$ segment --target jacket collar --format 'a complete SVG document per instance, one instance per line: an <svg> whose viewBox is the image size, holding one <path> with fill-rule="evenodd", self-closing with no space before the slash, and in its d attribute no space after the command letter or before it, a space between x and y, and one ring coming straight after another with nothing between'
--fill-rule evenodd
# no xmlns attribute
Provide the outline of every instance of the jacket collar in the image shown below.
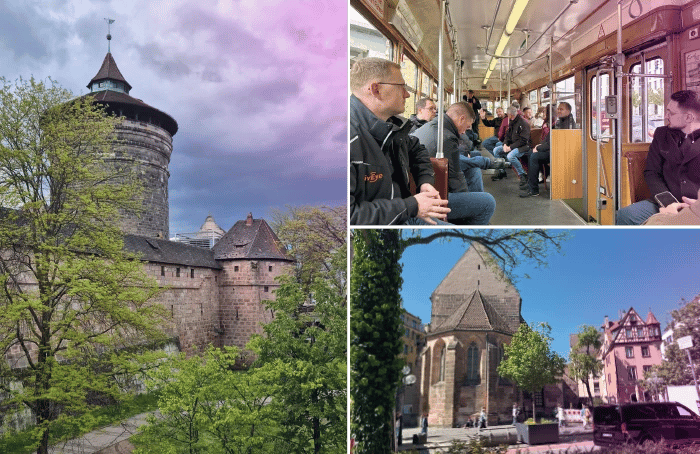
<svg viewBox="0 0 700 454"><path fill-rule="evenodd" d="M408 120L394 116L390 117L387 122L382 121L375 115L355 96L351 94L350 101L350 107L351 123L359 128L367 130L382 147L390 134L405 128L410 129L411 124Z"/></svg>

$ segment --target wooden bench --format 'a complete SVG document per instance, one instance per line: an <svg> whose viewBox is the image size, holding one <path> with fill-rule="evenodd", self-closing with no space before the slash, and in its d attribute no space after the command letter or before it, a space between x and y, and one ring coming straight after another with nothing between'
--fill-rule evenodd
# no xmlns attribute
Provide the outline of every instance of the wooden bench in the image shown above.
<svg viewBox="0 0 700 454"><path fill-rule="evenodd" d="M648 150L628 150L621 153L626 162L626 166L628 174L628 180L630 197L631 203L633 203L650 198L651 194L644 178L644 172L646 165L646 161Z"/></svg>

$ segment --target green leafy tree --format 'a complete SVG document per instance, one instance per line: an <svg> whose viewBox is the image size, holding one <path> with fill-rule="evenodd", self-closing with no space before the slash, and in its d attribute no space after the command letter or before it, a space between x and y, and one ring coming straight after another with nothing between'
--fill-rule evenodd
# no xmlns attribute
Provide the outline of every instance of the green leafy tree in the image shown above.
<svg viewBox="0 0 700 454"><path fill-rule="evenodd" d="M585 384L589 398L589 402L593 403L593 397L590 388L589 378L592 376L598 376L603 368L603 363L596 358L602 345L600 332L593 326L587 325L582 325L577 334L578 340L576 344L572 349L569 355L570 359L569 369L571 375L575 380L579 380Z"/></svg>
<svg viewBox="0 0 700 454"><path fill-rule="evenodd" d="M23 81L12 84L0 78L0 202L5 206L0 217L0 350L11 362L0 361L0 390L10 396L5 405L29 408L36 419L36 428L29 436L38 453L47 453L50 433L57 422L84 414L95 400L118 400L123 394L124 373L138 371L152 342L164 341L164 336L159 327L165 325L163 309L148 302L157 290L155 282L147 278L140 262L124 251L122 235L117 225L121 211L136 210L139 189L128 173L115 171L104 165L103 156L108 152L117 119L108 116L90 98L72 99L72 95L52 82Z"/></svg>
<svg viewBox="0 0 700 454"><path fill-rule="evenodd" d="M281 403L280 424L285 445L278 449L299 453L334 453L345 449L347 430L347 397L346 393L347 349L347 303L347 216L345 207L289 207L287 213L276 213L274 224L276 233L296 262L295 272L291 276L283 277L281 286L275 293L275 300L265 302L275 315L273 321L263 327L264 336L253 336L247 347L256 353L257 359L251 372L264 371L272 375L277 374L277 381L281 386L273 398Z"/></svg>
<svg viewBox="0 0 700 454"><path fill-rule="evenodd" d="M157 388L162 388L161 418L152 418L149 426L139 437L139 452L216 453L280 452L326 454L342 452L346 449L347 406L346 383L347 364L346 349L347 333L346 296L347 250L345 237L338 230L346 224L344 209L293 208L277 226L283 241L298 260L303 260L291 275L283 276L274 301L266 301L266 307L274 312L274 319L263 327L264 335L252 337L246 348L255 353L256 360L248 370L234 371L236 351L227 348L225 354L210 350L205 361L194 359L167 365L155 374ZM308 236L302 234L310 226Z"/></svg>
<svg viewBox="0 0 700 454"><path fill-rule="evenodd" d="M317 278L333 280L336 287L345 293L346 268L333 263L331 252L340 248L346 247L347 241L346 221L347 217L347 207L302 206L300 207L287 207L287 210L274 212L272 226L281 242L287 247L287 251L296 261L295 278L302 285L305 292L309 294L309 288Z"/></svg>
<svg viewBox="0 0 700 454"><path fill-rule="evenodd" d="M350 297L351 301L350 339L351 397L351 432L357 443L356 453L384 454L391 451L392 427L392 412L397 388L400 384L402 335L400 290L402 283L399 261L404 250L414 245L453 240L479 244L489 252L488 264L503 270L504 278L516 281L514 266L524 260L538 266L545 265L548 252L553 248L558 251L567 234L543 230L442 230L357 230L353 232L353 251Z"/></svg>
<svg viewBox="0 0 700 454"><path fill-rule="evenodd" d="M275 447L279 442L280 429L277 419L280 404L272 397L276 392L275 375L269 376L266 371L248 372L235 370L239 351L234 347L226 347L221 350L210 347L202 357L196 356L188 359L181 354L149 372L149 386L160 393L158 414L149 416L148 424L144 426L134 440L137 445L136 454L154 453L181 454L249 454L261 452L278 452Z"/></svg>
<svg viewBox="0 0 700 454"><path fill-rule="evenodd" d="M694 345L689 349L695 369L696 376L700 378L700 294L690 301L682 300L679 308L671 311L673 334L674 340L687 336L691 336ZM652 367L652 372L656 372L658 378L662 379L664 385L685 385L693 383L693 374L686 351L681 351L676 342L667 345L664 361L660 365Z"/></svg>
<svg viewBox="0 0 700 454"><path fill-rule="evenodd" d="M541 390L546 384L556 384L564 372L565 359L550 349L552 338L550 334L552 328L546 323L540 323L535 330L523 322L513 336L509 345L504 345L505 357L498 367L498 374L511 380L523 389L527 390L533 395ZM533 415L536 415L535 399L533 397L532 401L533 409Z"/></svg>

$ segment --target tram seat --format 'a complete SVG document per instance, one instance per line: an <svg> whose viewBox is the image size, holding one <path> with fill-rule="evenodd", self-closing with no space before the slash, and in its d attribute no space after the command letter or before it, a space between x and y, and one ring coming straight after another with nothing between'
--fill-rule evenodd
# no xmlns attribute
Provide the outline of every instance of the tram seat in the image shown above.
<svg viewBox="0 0 700 454"><path fill-rule="evenodd" d="M646 161L648 150L629 150L622 153L623 158L626 158L629 183L630 199L632 204L633 203L652 197L644 178L644 172L646 165Z"/></svg>
<svg viewBox="0 0 700 454"><path fill-rule="evenodd" d="M435 189L437 189L440 195L441 199L448 199L448 160L445 158L434 158L430 157L435 175ZM412 175L409 173L410 192L415 195L418 192Z"/></svg>
<svg viewBox="0 0 700 454"><path fill-rule="evenodd" d="M532 128L531 131L530 137L531 147L533 148L541 143L541 139L542 129L540 128Z"/></svg>

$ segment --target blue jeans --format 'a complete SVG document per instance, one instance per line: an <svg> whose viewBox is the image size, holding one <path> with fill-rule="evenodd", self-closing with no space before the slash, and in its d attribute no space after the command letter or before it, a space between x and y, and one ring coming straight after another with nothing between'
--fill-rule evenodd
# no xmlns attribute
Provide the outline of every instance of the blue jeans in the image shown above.
<svg viewBox="0 0 700 454"><path fill-rule="evenodd" d="M620 209L616 213L616 225L640 225L653 215L659 213L659 209L657 205L648 200L644 200Z"/></svg>
<svg viewBox="0 0 700 454"><path fill-rule="evenodd" d="M499 157L503 157L507 159L511 164L520 177L526 174L520 162L519 158L524 155L524 152L520 152L518 148L513 149L507 153L503 151L503 145L494 148L493 156Z"/></svg>
<svg viewBox="0 0 700 454"><path fill-rule="evenodd" d="M492 136L482 141L482 146L490 152L493 153L494 148L503 144L499 141L497 136Z"/></svg>
<svg viewBox="0 0 700 454"><path fill-rule="evenodd" d="M459 156L460 162L460 168L463 172L465 176L469 192L484 192L482 170L490 167L490 159L481 156L467 157L461 155Z"/></svg>
<svg viewBox="0 0 700 454"><path fill-rule="evenodd" d="M459 225L488 225L489 222L495 210L496 204L494 197L490 194L485 192L461 192L457 193L448 193L448 206L451 210L447 218L449 222Z"/></svg>

